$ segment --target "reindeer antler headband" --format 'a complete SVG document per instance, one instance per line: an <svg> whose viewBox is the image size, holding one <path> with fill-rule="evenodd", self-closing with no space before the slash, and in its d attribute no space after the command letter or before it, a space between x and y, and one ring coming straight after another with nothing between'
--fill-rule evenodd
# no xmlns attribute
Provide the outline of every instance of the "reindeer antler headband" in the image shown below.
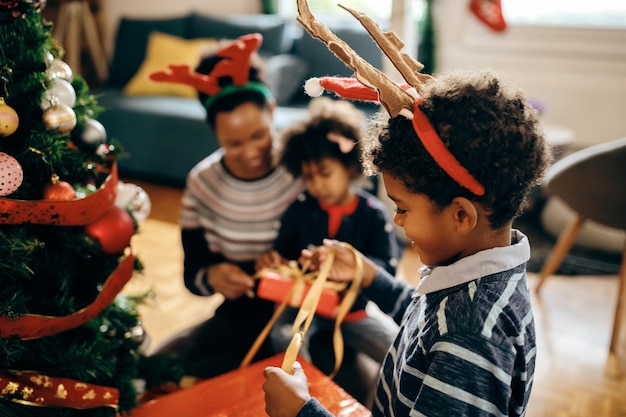
<svg viewBox="0 0 626 417"><path fill-rule="evenodd" d="M334 92L342 98L369 101L379 101L392 118L401 115L411 120L415 132L427 151L439 166L460 185L479 197L485 194L485 188L459 162L447 148L419 106L422 100L419 96L423 83L431 77L417 72L423 68L422 64L401 50L404 44L393 32L383 32L375 21L364 14L341 5L339 6L351 13L364 27L379 47L391 61L408 84L398 85L379 70L366 61L322 23L316 20L309 8L306 0L297 0L298 15L297 19L312 36L322 41L342 62L355 71L355 78L328 77L314 78L307 80L305 87L306 92L313 97L319 95L326 89Z"/></svg>
<svg viewBox="0 0 626 417"><path fill-rule="evenodd" d="M215 54L223 59L216 64L210 74L206 75L191 71L189 65L168 65L170 72L160 71L150 74L150 79L159 82L169 82L190 85L200 92L206 93L208 97L203 104L206 110L219 98L237 91L255 91L265 96L268 100L272 99L272 95L268 87L261 82L249 81L250 60L252 55L261 45L263 38L258 32L241 36L225 47L220 50ZM226 75L232 79L232 85L221 87L218 80Z"/></svg>

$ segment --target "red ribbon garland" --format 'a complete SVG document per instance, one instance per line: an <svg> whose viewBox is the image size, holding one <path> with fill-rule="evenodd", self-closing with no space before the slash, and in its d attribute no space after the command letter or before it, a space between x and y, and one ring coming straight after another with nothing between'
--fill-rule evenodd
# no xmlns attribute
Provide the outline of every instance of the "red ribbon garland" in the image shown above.
<svg viewBox="0 0 626 417"><path fill-rule="evenodd" d="M76 409L89 409L99 407L106 407L117 408L119 399L118 389L91 384L66 378L51 377L32 371L10 371L0 371L0 398L26 405L44 407L55 406Z"/></svg>
<svg viewBox="0 0 626 417"><path fill-rule="evenodd" d="M0 197L0 224L40 224L66 226L78 226L90 224L105 214L113 206L117 194L118 176L116 163L114 159L110 174L99 190L83 198L69 201L33 200L18 200Z"/></svg>
<svg viewBox="0 0 626 417"><path fill-rule="evenodd" d="M134 259L131 253L124 259L120 263L107 279L100 293L90 305L78 311L66 316L48 316L29 314L17 317L0 316L0 338L18 337L23 340L36 339L69 330L77 327L87 322L95 317L111 304L115 298L130 279L132 275L134 266Z"/></svg>

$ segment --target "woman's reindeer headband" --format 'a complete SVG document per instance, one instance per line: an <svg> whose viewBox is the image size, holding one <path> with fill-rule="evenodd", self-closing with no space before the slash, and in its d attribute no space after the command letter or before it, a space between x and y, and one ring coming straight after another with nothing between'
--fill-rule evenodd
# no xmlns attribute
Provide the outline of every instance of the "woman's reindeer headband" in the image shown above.
<svg viewBox="0 0 626 417"><path fill-rule="evenodd" d="M241 36L215 54L223 59L216 64L210 74L206 75L191 71L189 65L168 65L170 72L160 71L150 74L150 79L159 82L168 82L189 85L208 96L203 104L207 111L215 101L224 96L239 91L249 91L261 93L267 100L272 100L272 95L268 87L261 82L249 81L250 60L252 55L261 45L263 38L259 32ZM220 78L226 76L231 77L232 85L221 87L219 83Z"/></svg>
<svg viewBox="0 0 626 417"><path fill-rule="evenodd" d="M380 102L390 116L394 118L400 115L411 120L415 132L427 151L439 166L460 185L479 197L485 194L485 188L459 162L447 148L419 106L423 100L419 96L423 83L431 77L417 72L423 68L422 64L407 54L400 52L404 44L393 32L383 32L377 24L366 15L341 5L359 21L401 74L408 85L398 85L385 75L362 58L342 40L314 17L309 8L306 0L297 0L298 14L297 19L312 36L320 40L342 61L355 72L355 78L326 77L308 79L304 89L310 96L319 96L325 89L335 92L338 96L348 99Z"/></svg>

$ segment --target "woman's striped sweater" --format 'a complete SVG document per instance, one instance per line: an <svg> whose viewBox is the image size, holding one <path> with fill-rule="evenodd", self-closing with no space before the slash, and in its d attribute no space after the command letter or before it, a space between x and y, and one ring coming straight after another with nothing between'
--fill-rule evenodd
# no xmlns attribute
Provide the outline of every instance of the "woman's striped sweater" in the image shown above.
<svg viewBox="0 0 626 417"><path fill-rule="evenodd" d="M182 242L185 249L185 281L188 288L197 295L209 295L213 293L206 283L206 269L213 264L226 261L237 264L248 273L253 273L254 260L261 254L271 249L280 227L280 220L283 213L303 189L301 182L295 180L280 166L263 178L255 180L243 180L233 177L222 163L224 151L220 149L197 164L189 173L186 188L183 195L180 223L183 233L183 239L187 239L185 231L197 231L201 229L204 242L200 245L198 240Z"/></svg>

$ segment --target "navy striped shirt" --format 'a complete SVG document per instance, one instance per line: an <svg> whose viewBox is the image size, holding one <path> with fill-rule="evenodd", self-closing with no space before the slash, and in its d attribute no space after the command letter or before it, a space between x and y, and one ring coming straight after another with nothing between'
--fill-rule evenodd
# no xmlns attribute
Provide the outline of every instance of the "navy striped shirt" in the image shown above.
<svg viewBox="0 0 626 417"><path fill-rule="evenodd" d="M420 271L422 278L416 290L380 270L372 284L363 292L400 323L401 329L382 366L372 416L524 416L531 391L535 366L536 347L534 324L525 267L530 255L528 240L520 231L512 230L512 245L482 251L447 266L423 267ZM330 414L313 399L305 404L298 417Z"/></svg>

